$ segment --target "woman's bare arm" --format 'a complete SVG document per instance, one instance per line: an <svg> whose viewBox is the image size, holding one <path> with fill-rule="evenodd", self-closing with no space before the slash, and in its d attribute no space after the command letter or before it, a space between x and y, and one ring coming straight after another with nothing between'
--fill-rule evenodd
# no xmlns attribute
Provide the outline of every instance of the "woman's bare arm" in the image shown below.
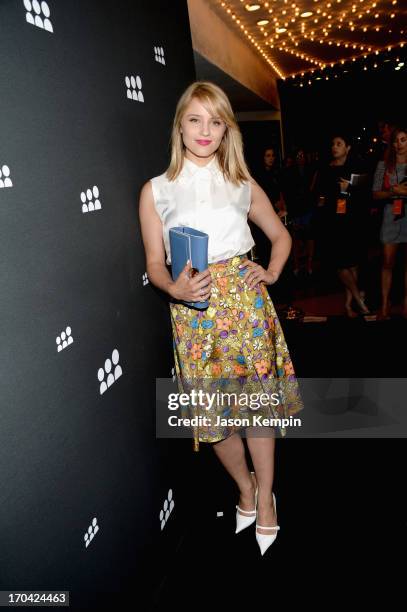
<svg viewBox="0 0 407 612"><path fill-rule="evenodd" d="M386 191L385 190L375 191L372 192L374 200L389 199L394 197L398 195L403 196L407 195L407 183L402 183L400 184L396 184L391 187L390 190Z"/></svg>
<svg viewBox="0 0 407 612"><path fill-rule="evenodd" d="M139 216L140 220L142 237L146 256L146 267L148 277L153 284L173 297L172 290L174 282L165 264L165 251L162 232L163 230L161 220L155 208L151 183L149 180L142 188L140 195L139 206Z"/></svg>
<svg viewBox="0 0 407 612"><path fill-rule="evenodd" d="M390 191L381 190L379 191L372 191L372 196L374 201L375 200L390 199L393 195L394 194Z"/></svg>
<svg viewBox="0 0 407 612"><path fill-rule="evenodd" d="M145 249L147 274L152 284L169 294L173 298L177 300L196 301L209 299L212 284L211 275L209 269L200 272L192 278L189 277L191 261L186 266L175 282L173 280L165 264L165 250L163 238L163 229L162 222L155 208L151 182L147 181L140 192L139 213L143 243Z"/></svg>
<svg viewBox="0 0 407 612"><path fill-rule="evenodd" d="M266 194L256 182L252 179L252 199L249 214L249 219L259 227L265 234L272 244L272 250L268 270L276 272L279 276L289 256L291 249L292 240L289 233L274 210L272 205Z"/></svg>

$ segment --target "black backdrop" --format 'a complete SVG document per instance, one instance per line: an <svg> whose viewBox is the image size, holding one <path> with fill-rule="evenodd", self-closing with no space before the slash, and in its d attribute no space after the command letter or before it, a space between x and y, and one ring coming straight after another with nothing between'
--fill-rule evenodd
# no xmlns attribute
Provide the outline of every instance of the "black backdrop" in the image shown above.
<svg viewBox="0 0 407 612"><path fill-rule="evenodd" d="M147 567L148 553L156 554L157 536L170 551L183 532L180 520L166 542L159 515L173 501L177 507L176 457L166 440L155 441L154 382L156 376L170 377L173 363L167 302L145 279L145 261L138 220L138 195L143 182L166 169L171 121L178 96L195 77L186 1L51 1L41 5L27 1L3 0L0 4L0 245L1 294L0 309L1 342L0 525L0 590L70 590L72 609L100 609L102 603L139 597L141 588L159 580L164 567ZM37 16L43 22L48 13L53 32L31 23ZM128 99L126 77L132 91L138 99ZM68 337L74 341L58 351ZM102 394L99 384L110 381ZM184 441L188 453L192 452L190 441Z"/></svg>

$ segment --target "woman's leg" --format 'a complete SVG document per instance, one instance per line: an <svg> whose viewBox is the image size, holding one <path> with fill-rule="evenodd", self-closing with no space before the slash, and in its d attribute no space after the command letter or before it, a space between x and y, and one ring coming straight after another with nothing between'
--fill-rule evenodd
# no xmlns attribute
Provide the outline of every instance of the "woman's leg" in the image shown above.
<svg viewBox="0 0 407 612"><path fill-rule="evenodd" d="M293 271L294 275L298 275L301 265L301 260L302 250L303 246L301 241L296 232L294 232L293 239L293 245L292 249L293 259Z"/></svg>
<svg viewBox="0 0 407 612"><path fill-rule="evenodd" d="M352 301L353 297L352 293L349 288L345 286L345 309L348 317L353 318L357 317L357 313L352 309ZM354 277L356 285L358 280L358 271L356 265L355 267L349 268ZM360 296L363 302L364 300L364 292L359 291Z"/></svg>
<svg viewBox="0 0 407 612"><path fill-rule="evenodd" d="M388 318L390 309L389 298L390 291L392 282L393 270L395 263L398 244L383 244L383 260L381 276L382 301L380 317L383 318Z"/></svg>
<svg viewBox="0 0 407 612"><path fill-rule="evenodd" d="M270 437L259 437L262 430L264 435L264 428L251 427L246 429L247 435L247 443L255 471L258 485L258 513L257 520L258 524L267 527L275 526L277 523L272 496L272 491L274 476L274 464L275 438L270 435ZM270 535L271 531L258 528L258 533L263 534Z"/></svg>
<svg viewBox="0 0 407 612"><path fill-rule="evenodd" d="M315 240L313 239L307 239L306 245L307 263L307 270L308 274L312 274L313 272L313 266L315 247Z"/></svg>
<svg viewBox="0 0 407 612"><path fill-rule="evenodd" d="M345 289L345 309L347 316L351 318L355 318L359 315L353 310L352 305L352 300L353 298L352 293L346 286Z"/></svg>
<svg viewBox="0 0 407 612"><path fill-rule="evenodd" d="M255 482L251 475L247 464L244 445L239 433L235 433L220 442L213 443L213 448L215 453L228 472L235 481L240 491L239 507L243 510L249 511L254 509L255 505L254 497L255 493Z"/></svg>
<svg viewBox="0 0 407 612"><path fill-rule="evenodd" d="M404 294L403 307L402 314L404 318L407 318L407 244L405 244L404 247Z"/></svg>
<svg viewBox="0 0 407 612"><path fill-rule="evenodd" d="M365 305L361 296L357 285L357 281L353 272L352 273L352 268L343 268L338 270L338 275L340 279L344 285L351 293L351 294L357 303L360 309L363 314L369 314L369 311Z"/></svg>

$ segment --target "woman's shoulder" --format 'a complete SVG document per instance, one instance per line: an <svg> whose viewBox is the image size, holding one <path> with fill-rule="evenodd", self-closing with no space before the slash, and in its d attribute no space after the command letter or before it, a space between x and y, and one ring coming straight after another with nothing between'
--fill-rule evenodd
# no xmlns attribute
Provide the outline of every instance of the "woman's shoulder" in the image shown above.
<svg viewBox="0 0 407 612"><path fill-rule="evenodd" d="M376 165L376 172L383 171L385 168L385 161L383 160L379 160Z"/></svg>
<svg viewBox="0 0 407 612"><path fill-rule="evenodd" d="M317 172L319 176L324 177L330 176L335 173L335 166L332 165L330 161L324 161L319 164L319 165L317 169Z"/></svg>
<svg viewBox="0 0 407 612"><path fill-rule="evenodd" d="M250 198L260 191L265 191L265 187L254 177L250 174L250 178L243 180L239 183L238 189L242 190L246 195Z"/></svg>
<svg viewBox="0 0 407 612"><path fill-rule="evenodd" d="M166 171L159 175L153 177L146 182L144 186L147 190L152 190L155 199L158 199L164 195L162 194L168 194L168 190L170 186L171 182L168 180L167 176Z"/></svg>
<svg viewBox="0 0 407 612"><path fill-rule="evenodd" d="M167 171L165 171L165 172L159 175L153 177L148 180L150 181L147 181L147 185L148 183L159 184L165 184L169 182L167 176Z"/></svg>

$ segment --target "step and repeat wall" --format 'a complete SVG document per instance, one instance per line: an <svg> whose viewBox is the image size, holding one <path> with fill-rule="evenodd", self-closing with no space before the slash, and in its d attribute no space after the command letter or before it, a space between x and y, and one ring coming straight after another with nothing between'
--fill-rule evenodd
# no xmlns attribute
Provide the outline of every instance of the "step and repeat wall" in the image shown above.
<svg viewBox="0 0 407 612"><path fill-rule="evenodd" d="M158 584L165 567L147 565L147 556L166 546L169 557L182 533L182 520L176 520L180 472L174 442L155 439L155 378L171 376L173 362L167 297L148 283L138 217L138 192L145 181L163 172L168 163L170 129L177 99L195 77L186 1L157 1L2 0L0 4L0 261L1 283L0 316L1 391L0 466L0 590L69 591L71 609L100 609L101 603L137 600L142 589ZM186 440L178 446L191 457L193 444ZM164 537L172 520L171 536Z"/></svg>

